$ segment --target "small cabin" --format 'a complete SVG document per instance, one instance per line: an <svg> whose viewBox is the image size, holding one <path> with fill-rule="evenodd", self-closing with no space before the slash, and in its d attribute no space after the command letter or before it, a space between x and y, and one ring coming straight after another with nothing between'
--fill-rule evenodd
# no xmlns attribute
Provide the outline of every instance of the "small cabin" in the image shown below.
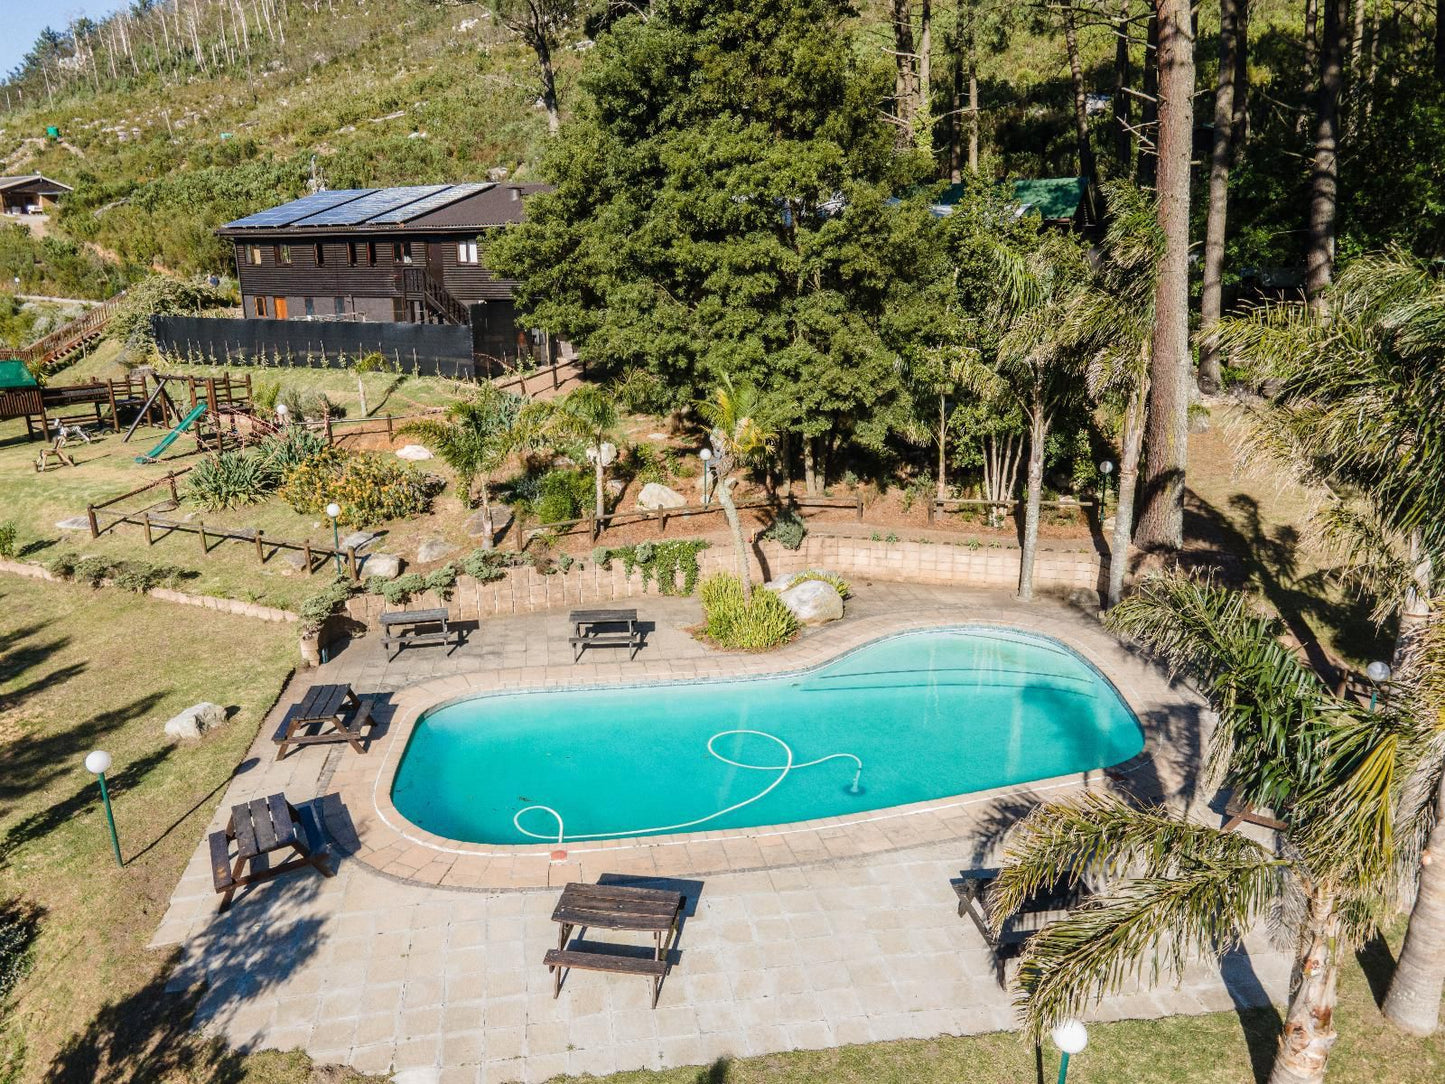
<svg viewBox="0 0 1445 1084"><path fill-rule="evenodd" d="M13 215L46 213L55 208L60 197L73 191L72 187L39 174L0 177L0 212Z"/></svg>

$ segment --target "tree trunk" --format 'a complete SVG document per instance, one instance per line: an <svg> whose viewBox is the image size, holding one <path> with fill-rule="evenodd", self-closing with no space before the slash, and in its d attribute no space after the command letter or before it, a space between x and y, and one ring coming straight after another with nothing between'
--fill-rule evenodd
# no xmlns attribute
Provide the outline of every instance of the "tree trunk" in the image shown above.
<svg viewBox="0 0 1445 1084"><path fill-rule="evenodd" d="M894 114L900 128L899 143L911 142L914 120L916 96L915 84L916 70L915 65L917 57L914 45L911 10L912 0L892 0L890 15L894 38L895 82L895 107Z"/></svg>
<svg viewBox="0 0 1445 1084"><path fill-rule="evenodd" d="M1319 41L1318 28L1318 0L1305 0L1304 15L1304 72L1306 80L1312 80L1317 77L1319 60L1318 59ZM1333 0L1324 0L1328 4Z"/></svg>
<svg viewBox="0 0 1445 1084"><path fill-rule="evenodd" d="M949 180L956 185L962 179L963 157L963 117L964 45L962 0L960 0L956 12L955 30L952 39L953 48L949 114Z"/></svg>
<svg viewBox="0 0 1445 1084"><path fill-rule="evenodd" d="M1237 166L1242 163L1244 149L1250 136L1248 59L1249 51L1249 0L1242 0L1239 6L1236 33L1237 42L1236 55L1236 73L1234 83L1234 116L1232 122L1232 165Z"/></svg>
<svg viewBox="0 0 1445 1084"><path fill-rule="evenodd" d="M1129 562L1136 487L1144 427L1144 406L1147 394L1147 376L1144 376L1130 394L1123 421L1119 470L1119 485L1116 502L1115 522L1112 534L1106 608L1111 608L1120 601Z"/></svg>
<svg viewBox="0 0 1445 1084"><path fill-rule="evenodd" d="M481 484L482 523L483 527L482 548L489 550L493 548L495 543L495 531L489 491L490 485L489 480L484 477Z"/></svg>
<svg viewBox="0 0 1445 1084"><path fill-rule="evenodd" d="M1130 97L1126 92L1130 75L1129 26L1131 10L1131 0L1121 0L1118 17L1115 23L1115 54L1113 100L1113 114L1115 125L1115 155L1118 161L1116 175L1122 177L1126 176L1132 171L1133 143L1130 125L1131 115Z"/></svg>
<svg viewBox="0 0 1445 1084"><path fill-rule="evenodd" d="M1238 28L1241 8L1246 8L1249 0L1220 0L1219 72L1214 112L1214 126L1208 200L1208 214L1204 255L1200 331L1203 341L1200 348L1198 380L1201 391L1212 394L1219 389L1221 382L1220 350L1207 339L1208 332L1219 322L1222 305L1222 280L1225 252L1229 173L1232 164L1235 81L1239 66Z"/></svg>
<svg viewBox="0 0 1445 1084"><path fill-rule="evenodd" d="M719 478L716 487L716 492L725 514L733 539L737 574L741 582L745 601L750 601L752 590L749 558L736 506L731 491L736 482L735 477Z"/></svg>
<svg viewBox="0 0 1445 1084"><path fill-rule="evenodd" d="M602 456L602 442L599 438L597 446L597 456L595 462L595 506L596 529L599 534L603 528L602 518L605 514L605 468Z"/></svg>
<svg viewBox="0 0 1445 1084"><path fill-rule="evenodd" d="M1434 824L1421 859L1418 888L1398 962L1382 1008L1383 1015L1398 1027L1410 1034L1427 1037L1438 1029L1442 991L1445 987L1445 776L1437 792Z"/></svg>
<svg viewBox="0 0 1445 1084"><path fill-rule="evenodd" d="M1136 175L1139 187L1154 188L1156 183L1158 157L1159 81L1159 60L1160 22L1158 5L1170 0L1153 0L1155 6L1148 20L1142 82L1143 99L1140 126L1141 133Z"/></svg>
<svg viewBox="0 0 1445 1084"><path fill-rule="evenodd" d="M977 174L979 169L980 135L980 120L979 91L977 74L976 55L971 51L970 57L968 83L969 103L969 120L968 168L971 174Z"/></svg>
<svg viewBox="0 0 1445 1084"><path fill-rule="evenodd" d="M1407 587L1399 617L1397 637L1391 665L1397 670L1404 665L1413 639L1429 621L1432 592L1433 570L1432 555L1425 549L1422 532L1417 529L1411 535L1409 546L1409 559L1411 563L1411 581Z"/></svg>
<svg viewBox="0 0 1445 1084"><path fill-rule="evenodd" d="M1062 7L1066 46L1073 94L1079 175L1092 180L1094 175L1094 162L1087 113L1087 99L1081 59L1079 54L1074 6L1071 0L1064 0Z"/></svg>
<svg viewBox="0 0 1445 1084"><path fill-rule="evenodd" d="M1302 960L1299 984L1290 1001L1269 1084L1323 1084L1330 1052L1337 1038L1332 1019L1336 1001L1339 966L1340 932L1333 897L1328 890L1320 889L1311 894L1308 904L1307 930L1308 944Z"/></svg>
<svg viewBox="0 0 1445 1084"><path fill-rule="evenodd" d="M1320 64L1310 201L1308 216L1308 246L1306 254L1306 290L1311 308L1318 316L1325 313L1325 292L1331 282L1335 252L1338 175L1339 100L1343 77L1343 50L1346 24L1344 6L1347 0L1323 0L1324 6L1320 47Z"/></svg>
<svg viewBox="0 0 1445 1084"><path fill-rule="evenodd" d="M1033 579L1038 537L1045 445L1048 433L1048 420L1040 404L1036 404L1030 415L1030 443L1027 475L1024 531L1022 545L1018 597L1024 601L1031 601L1033 596Z"/></svg>
<svg viewBox="0 0 1445 1084"><path fill-rule="evenodd" d="M805 434L803 441L803 454L805 482L805 493L809 496L818 496L816 461L816 438Z"/></svg>
<svg viewBox="0 0 1445 1084"><path fill-rule="evenodd" d="M941 501L947 499L946 466L946 442L947 428L946 395L940 394L940 406L938 440L938 461L937 498Z"/></svg>
<svg viewBox="0 0 1445 1084"><path fill-rule="evenodd" d="M1139 523L1139 546L1148 550L1178 551L1183 542L1183 506L1188 437L1188 410L1192 383L1188 327L1188 275L1190 166L1192 139L1194 66L1189 0L1158 0L1160 117L1158 148L1158 217L1166 245L1157 277L1146 433L1145 505Z"/></svg>
<svg viewBox="0 0 1445 1084"><path fill-rule="evenodd" d="M1434 73L1437 79L1445 82L1445 0L1436 0L1436 17L1434 43Z"/></svg>
<svg viewBox="0 0 1445 1084"><path fill-rule="evenodd" d="M914 144L932 159L934 153L931 88L931 0L922 0L920 11L920 31L918 41L918 58L916 92L917 96L914 126Z"/></svg>
<svg viewBox="0 0 1445 1084"><path fill-rule="evenodd" d="M362 372L357 372L356 376L358 383L358 392L361 416L364 420L369 414L364 379Z"/></svg>
<svg viewBox="0 0 1445 1084"><path fill-rule="evenodd" d="M546 41L539 35L533 44L537 58L542 86L542 101L547 114L549 134L556 136L560 127L560 113L556 87L556 79L550 51Z"/></svg>

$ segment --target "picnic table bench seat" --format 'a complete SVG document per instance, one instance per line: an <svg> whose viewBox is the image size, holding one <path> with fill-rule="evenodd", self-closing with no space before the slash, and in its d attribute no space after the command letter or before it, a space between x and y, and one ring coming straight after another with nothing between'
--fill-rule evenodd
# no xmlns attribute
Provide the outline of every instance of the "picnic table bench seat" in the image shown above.
<svg viewBox="0 0 1445 1084"><path fill-rule="evenodd" d="M1050 923L1065 917L1083 898L1083 888L1061 882L1031 897L1019 911L1008 918L996 934L984 914L984 894L1001 872L996 868L981 868L964 871L950 882L958 899L958 915L969 917L999 959L1015 953L1035 933Z"/></svg>
<svg viewBox="0 0 1445 1084"><path fill-rule="evenodd" d="M448 611L444 608L405 611L395 611L382 614L380 620L383 631L382 648L398 647L392 659L405 647L432 644L446 644L456 637L448 656L460 643L460 630L450 628ZM425 631L422 626L439 626Z"/></svg>
<svg viewBox="0 0 1445 1084"><path fill-rule="evenodd" d="M564 971L572 968L647 977L652 987L652 1008L656 1007L662 983L669 970L671 949L676 939L686 898L678 892L621 885L573 883L566 884L551 919L560 925L557 949L548 950L543 962L554 974L554 998L560 994ZM621 946L600 946L598 952L567 948L567 940L575 927L652 933L654 937L654 951L650 957L607 951Z"/></svg>
<svg viewBox="0 0 1445 1084"><path fill-rule="evenodd" d="M347 742L360 754L366 751L362 743L362 730L374 722L374 701L359 699L348 684L328 684L310 687L299 701L288 709L272 738L278 746L277 761L285 757L289 746Z"/></svg>
<svg viewBox="0 0 1445 1084"><path fill-rule="evenodd" d="M221 912L228 908L237 889L249 884L263 882L308 865L327 877L335 876L325 860L324 842L282 793L234 805L226 827L210 834L208 839L215 890L222 895ZM243 871L260 857L288 847L295 855L280 863L247 873ZM236 854L233 861L230 848L234 841Z"/></svg>
<svg viewBox="0 0 1445 1084"><path fill-rule="evenodd" d="M637 628L638 618L636 609L589 609L572 611L568 618L575 632L568 640L574 651L574 663L578 661L587 647L606 646L619 646L629 648L629 661L634 658L643 643L643 633Z"/></svg>

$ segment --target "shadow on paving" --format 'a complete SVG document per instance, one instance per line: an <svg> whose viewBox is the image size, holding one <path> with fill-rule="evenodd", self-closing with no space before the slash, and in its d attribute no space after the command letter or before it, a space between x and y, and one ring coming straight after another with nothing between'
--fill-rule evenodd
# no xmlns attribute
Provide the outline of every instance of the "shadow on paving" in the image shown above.
<svg viewBox="0 0 1445 1084"><path fill-rule="evenodd" d="M244 902L240 902L188 946L189 959L178 964L181 950L172 953L149 984L129 995L105 1004L82 1032L71 1037L51 1061L42 1078L57 1084L84 1084L101 1079L113 1084L141 1084L170 1079L200 1080L210 1084L236 1084L245 1078L245 1037L229 1036L230 1042L195 1031L195 1027L207 1024L221 1026L250 1000L282 983L310 960L322 942L323 919L311 917L275 922L267 920L267 907L302 905L316 893L321 877L302 873L268 885Z"/></svg>

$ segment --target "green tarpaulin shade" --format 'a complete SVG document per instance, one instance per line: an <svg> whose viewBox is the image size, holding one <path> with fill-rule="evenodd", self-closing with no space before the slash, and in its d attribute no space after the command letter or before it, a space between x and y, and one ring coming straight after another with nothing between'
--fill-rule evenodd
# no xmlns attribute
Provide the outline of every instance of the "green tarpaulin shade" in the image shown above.
<svg viewBox="0 0 1445 1084"><path fill-rule="evenodd" d="M23 388L38 387L38 383L24 362L17 360L0 360L0 390Z"/></svg>
<svg viewBox="0 0 1445 1084"><path fill-rule="evenodd" d="M1014 199L1027 210L1037 210L1045 221L1059 221L1073 218L1087 190L1087 179L1082 177L1058 177L1060 178L1021 179L1013 182Z"/></svg>

